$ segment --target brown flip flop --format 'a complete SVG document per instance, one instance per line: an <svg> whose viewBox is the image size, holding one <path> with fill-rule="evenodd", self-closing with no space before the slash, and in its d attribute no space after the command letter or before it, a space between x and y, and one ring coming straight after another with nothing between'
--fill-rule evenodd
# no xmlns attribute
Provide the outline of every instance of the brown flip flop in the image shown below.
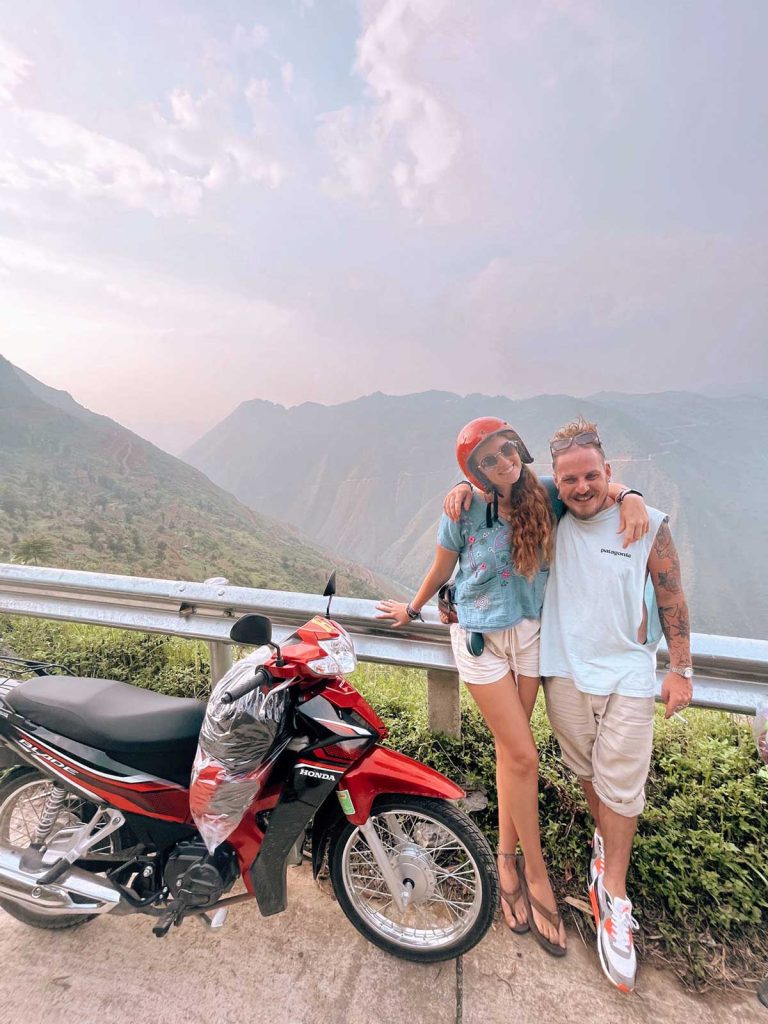
<svg viewBox="0 0 768 1024"><path fill-rule="evenodd" d="M557 910L551 910L541 904L530 892L525 875L525 864L523 854L517 856L517 868L523 897L526 905L530 929L535 939L544 950L556 957L566 956L567 949L547 939L537 927L533 913L534 909L552 925L558 929L563 920Z"/></svg>
<svg viewBox="0 0 768 1024"><path fill-rule="evenodd" d="M518 915L515 909L515 904L524 896L518 874L518 884L514 890L510 891L506 891L500 886L499 890L502 900L507 904L516 920ZM510 930L516 934L525 934L531 929L528 922L521 922L514 926L509 925L505 917L504 920ZM497 856L505 859L516 859L516 854L497 851ZM515 861L515 866L517 870L517 862Z"/></svg>

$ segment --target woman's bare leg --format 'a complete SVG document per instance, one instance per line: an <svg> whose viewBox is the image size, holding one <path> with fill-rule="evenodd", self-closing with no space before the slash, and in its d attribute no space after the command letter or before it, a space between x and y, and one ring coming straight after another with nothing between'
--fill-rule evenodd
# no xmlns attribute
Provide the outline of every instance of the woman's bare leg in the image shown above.
<svg viewBox="0 0 768 1024"><path fill-rule="evenodd" d="M508 892L514 891L518 885L515 857L519 839L515 825L508 808L503 807L503 799L504 787L499 784L499 748L496 742L496 763L497 791L499 795L499 851L514 856L498 857L498 870L503 889ZM517 680L518 695L528 721L530 722L540 683L539 677L519 676ZM502 908L507 922L512 927L527 920L527 914L522 895L515 905L514 918L507 903L502 902Z"/></svg>
<svg viewBox="0 0 768 1024"><path fill-rule="evenodd" d="M540 684L540 678L520 675L517 679L517 691L528 722L530 723ZM503 845L500 833L499 849L508 852L516 852L519 837L513 822L510 831L505 837ZM497 748L497 764L498 762L498 746Z"/></svg>
<svg viewBox="0 0 768 1024"><path fill-rule="evenodd" d="M497 783L499 810L499 850L513 852L519 840L525 856L527 884L533 896L546 907L555 909L556 903L549 881L541 849L538 819L538 758L529 723L532 708L531 687L525 685L520 695L510 672L496 683L479 685L466 684L494 737L497 756ZM534 911L537 927L546 938L565 947L566 941L564 927L556 928ZM514 864L500 858L499 869L503 887L509 892L518 885ZM526 920L525 912L518 902L514 915L518 921ZM510 922L510 917L505 907L505 914Z"/></svg>

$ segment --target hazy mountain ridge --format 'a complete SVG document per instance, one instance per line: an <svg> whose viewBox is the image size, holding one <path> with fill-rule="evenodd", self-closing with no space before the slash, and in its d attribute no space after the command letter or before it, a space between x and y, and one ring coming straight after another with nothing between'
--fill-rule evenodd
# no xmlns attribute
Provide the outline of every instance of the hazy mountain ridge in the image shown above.
<svg viewBox="0 0 768 1024"><path fill-rule="evenodd" d="M91 413L66 393L43 384L0 358L0 560L18 559L64 567L149 576L201 580L213 575L226 575L231 583L277 589L316 591L336 563L340 570L340 593L372 597L383 585L369 571L318 550L285 521L278 523L252 511L192 467L165 453L107 417Z"/></svg>
<svg viewBox="0 0 768 1024"><path fill-rule="evenodd" d="M598 423L616 478L642 490L650 503L670 513L683 566L696 631L768 638L768 524L760 509L768 487L768 399L752 396L718 398L682 392L642 395L600 394L578 399L564 395L544 395L516 401L501 397L427 392L408 396L373 395L334 407L309 404L289 409L259 400L244 403L182 456L255 509L287 519L325 546L413 586L431 561L443 493L459 476L453 448L458 429L473 416L492 414L508 419L521 433L535 456L538 473L550 472L547 441L557 427L580 413Z"/></svg>

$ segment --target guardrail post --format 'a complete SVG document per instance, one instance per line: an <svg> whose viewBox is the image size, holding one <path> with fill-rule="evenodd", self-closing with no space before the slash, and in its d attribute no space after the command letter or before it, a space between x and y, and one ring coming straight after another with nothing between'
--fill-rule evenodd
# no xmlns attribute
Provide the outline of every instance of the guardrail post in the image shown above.
<svg viewBox="0 0 768 1024"><path fill-rule="evenodd" d="M208 645L210 657L210 666L211 682L213 687L233 665L233 645L218 641L210 641ZM225 586L229 583L226 577L214 577L204 580L205 583L211 585Z"/></svg>
<svg viewBox="0 0 768 1024"><path fill-rule="evenodd" d="M233 665L233 648L231 644L216 641L208 642L210 657L210 663L211 682L214 686Z"/></svg>
<svg viewBox="0 0 768 1024"><path fill-rule="evenodd" d="M461 728L459 678L457 673L438 669L428 669L427 676L428 724L431 731L444 733L451 736L459 737Z"/></svg>

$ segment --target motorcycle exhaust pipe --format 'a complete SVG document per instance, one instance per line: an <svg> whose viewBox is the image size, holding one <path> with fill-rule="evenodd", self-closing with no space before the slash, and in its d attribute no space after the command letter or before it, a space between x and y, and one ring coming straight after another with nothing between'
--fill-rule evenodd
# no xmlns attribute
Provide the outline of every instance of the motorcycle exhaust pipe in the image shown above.
<svg viewBox="0 0 768 1024"><path fill-rule="evenodd" d="M26 853L27 861L32 851L11 847L0 847L0 899L4 899L48 916L101 914L113 910L121 901L121 894L108 880L72 866L52 883L40 885L39 879L49 870L51 865L40 863L32 870L25 870L22 864Z"/></svg>

